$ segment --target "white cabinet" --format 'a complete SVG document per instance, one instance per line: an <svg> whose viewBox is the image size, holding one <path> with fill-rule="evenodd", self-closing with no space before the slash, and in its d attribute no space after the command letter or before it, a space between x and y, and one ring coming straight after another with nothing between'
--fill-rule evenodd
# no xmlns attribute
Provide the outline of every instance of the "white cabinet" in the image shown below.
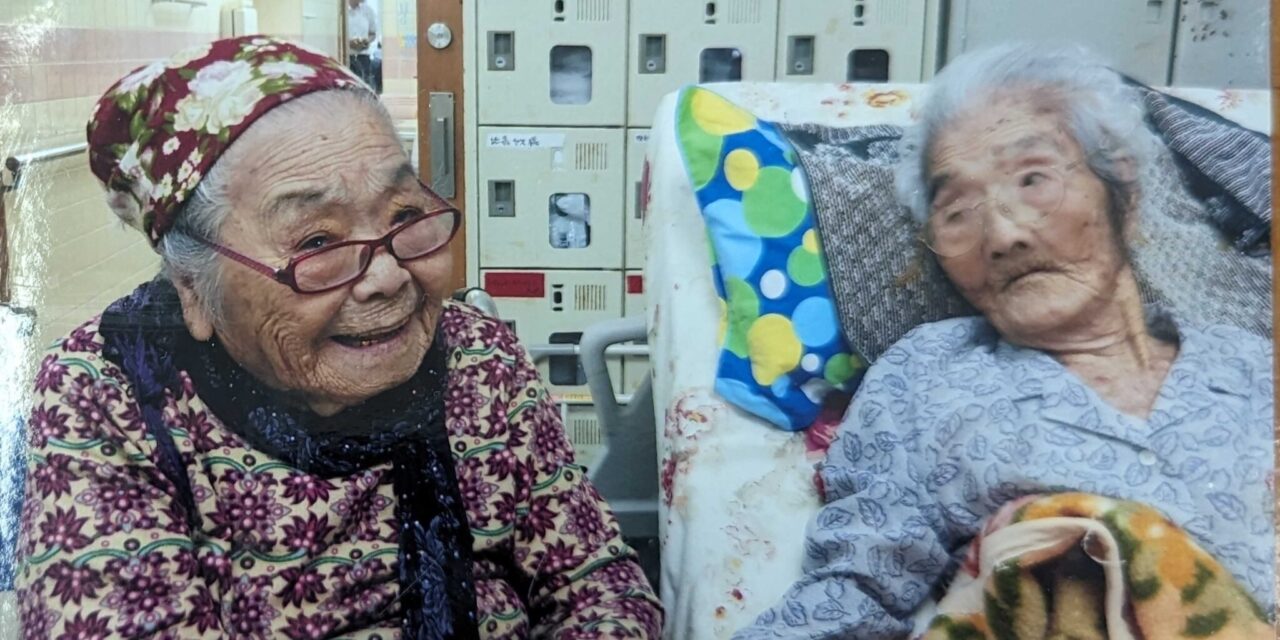
<svg viewBox="0 0 1280 640"><path fill-rule="evenodd" d="M621 273L614 271L543 270L488 270L481 272L481 286L493 297L501 320L508 323L536 361L542 380L554 394L586 399L589 394L579 358L575 355L546 355L548 347L572 347L580 342L582 332L591 324L622 317L623 299ZM622 380L622 358L613 358L608 364L612 379L618 387Z"/></svg>
<svg viewBox="0 0 1280 640"><path fill-rule="evenodd" d="M652 123L653 112L662 97L686 84L722 81L771 81L774 77L777 26L778 0L634 0L631 4L628 34L629 64L626 72L628 91L627 125L635 127L647 127Z"/></svg>
<svg viewBox="0 0 1280 640"><path fill-rule="evenodd" d="M931 39L926 30L928 7L935 0L782 0L779 15L777 70L777 79L813 82L918 82L923 78L926 44Z"/></svg>
<svg viewBox="0 0 1280 640"><path fill-rule="evenodd" d="M1085 45L1120 71L1151 85L1167 85L1172 53L1176 0L967 0L953 0L950 9L947 60L963 53L1010 41L1035 42L1073 42Z"/></svg>
<svg viewBox="0 0 1280 640"><path fill-rule="evenodd" d="M625 66L626 49L619 44L627 35L627 0L563 0L531 2L527 0L481 0L476 3L477 19L475 32L479 124L487 125L574 125L597 126L616 125L624 118L626 77L618 71Z"/></svg>
<svg viewBox="0 0 1280 640"><path fill-rule="evenodd" d="M623 257L624 187L625 182L623 129L482 127L479 132L478 168L480 173L479 244L481 268L565 268L622 269Z"/></svg>
<svg viewBox="0 0 1280 640"><path fill-rule="evenodd" d="M1190 87L1266 89L1269 85L1269 4L1261 0L1191 0L1182 5L1178 25L1176 50L1174 54L1171 83L1176 86Z"/></svg>

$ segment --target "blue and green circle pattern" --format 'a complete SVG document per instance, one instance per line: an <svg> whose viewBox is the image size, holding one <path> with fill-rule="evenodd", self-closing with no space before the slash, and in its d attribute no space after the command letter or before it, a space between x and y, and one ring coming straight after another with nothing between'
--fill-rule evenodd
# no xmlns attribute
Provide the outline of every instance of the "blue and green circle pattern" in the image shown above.
<svg viewBox="0 0 1280 640"><path fill-rule="evenodd" d="M678 103L677 130L686 166L707 226L718 294L722 300L722 351L717 374L717 389L727 400L783 428L796 431L808 427L818 415L823 398L832 390L852 391L866 366L865 360L852 353L841 336L805 178L792 147L773 124L757 118L709 90L693 86L683 92Z"/></svg>

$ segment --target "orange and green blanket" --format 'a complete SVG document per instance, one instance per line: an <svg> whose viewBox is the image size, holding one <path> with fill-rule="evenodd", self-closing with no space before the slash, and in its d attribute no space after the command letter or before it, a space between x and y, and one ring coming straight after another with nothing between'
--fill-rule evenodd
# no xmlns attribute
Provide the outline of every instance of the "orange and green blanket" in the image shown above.
<svg viewBox="0 0 1280 640"><path fill-rule="evenodd" d="M1229 572L1159 511L1146 505L1082 493L1028 496L1002 508L972 544L958 576L941 600L922 640L1138 640L1196 638L1224 640L1273 638L1274 632L1268 617Z"/></svg>

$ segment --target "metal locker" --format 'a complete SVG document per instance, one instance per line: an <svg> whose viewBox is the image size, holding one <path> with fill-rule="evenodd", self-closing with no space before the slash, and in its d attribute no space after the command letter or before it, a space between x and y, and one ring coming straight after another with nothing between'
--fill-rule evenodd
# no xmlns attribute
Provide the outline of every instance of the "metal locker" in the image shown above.
<svg viewBox="0 0 1280 640"><path fill-rule="evenodd" d="M478 138L479 254L480 269L505 268L621 269L623 260L624 186L624 132L620 129L546 129L481 127Z"/></svg>
<svg viewBox="0 0 1280 640"><path fill-rule="evenodd" d="M629 51L627 122L629 126L646 127L652 125L653 113L663 96L689 83L725 81L771 81L774 77L777 28L778 0L651 0L647 2L632 1L628 43Z"/></svg>
<svg viewBox="0 0 1280 640"><path fill-rule="evenodd" d="M1174 86L1195 87L1264 89L1268 87L1269 3L1259 1L1245 2L1237 0L1192 0L1181 6L1171 82Z"/></svg>
<svg viewBox="0 0 1280 640"><path fill-rule="evenodd" d="M643 269L645 260L645 238L643 224L643 204L640 199L646 196L642 188L650 129L629 129L626 135L626 169L625 232L625 269Z"/></svg>
<svg viewBox="0 0 1280 640"><path fill-rule="evenodd" d="M623 311L624 317L641 316L646 313L646 298L643 273L639 271L628 271L625 275L625 293ZM649 372L649 359L646 355L623 356L623 375L621 387L624 394L634 393ZM647 341L642 343L647 348Z"/></svg>
<svg viewBox="0 0 1280 640"><path fill-rule="evenodd" d="M967 51L979 49L1010 40L1029 41L1075 42L1085 45L1117 69L1151 85L1167 85L1168 81L1177 0L1076 0L1072 2L1057 0L951 0L947 60Z"/></svg>
<svg viewBox="0 0 1280 640"><path fill-rule="evenodd" d="M481 287L493 297L501 319L514 329L521 342L536 362L543 381L554 395L581 402L590 401L585 376L575 350L585 329L595 323L622 317L622 274L617 271L534 270L481 270ZM620 357L609 361L610 376L615 382L615 392L622 381L622 365Z"/></svg>
<svg viewBox="0 0 1280 640"><path fill-rule="evenodd" d="M482 125L572 125L595 126L620 124L625 116L625 77L617 72L626 65L626 51L617 44L626 37L627 0L481 0L476 2L477 45L478 123Z"/></svg>
<svg viewBox="0 0 1280 640"><path fill-rule="evenodd" d="M919 82L923 78L925 39L938 37L926 31L927 5L937 0L783 0L780 5L777 65L777 79L814 82Z"/></svg>

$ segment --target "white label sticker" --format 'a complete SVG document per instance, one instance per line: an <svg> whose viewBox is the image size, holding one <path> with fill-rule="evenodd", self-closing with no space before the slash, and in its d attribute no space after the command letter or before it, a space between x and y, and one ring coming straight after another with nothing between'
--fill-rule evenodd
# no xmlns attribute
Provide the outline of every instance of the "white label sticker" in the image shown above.
<svg viewBox="0 0 1280 640"><path fill-rule="evenodd" d="M633 135L633 141L638 144L648 144L650 137L650 132L647 131L643 132L638 132Z"/></svg>
<svg viewBox="0 0 1280 640"><path fill-rule="evenodd" d="M532 150L548 148L562 148L564 144L565 134L506 133L489 133L486 138L486 143L489 148L527 149Z"/></svg>

